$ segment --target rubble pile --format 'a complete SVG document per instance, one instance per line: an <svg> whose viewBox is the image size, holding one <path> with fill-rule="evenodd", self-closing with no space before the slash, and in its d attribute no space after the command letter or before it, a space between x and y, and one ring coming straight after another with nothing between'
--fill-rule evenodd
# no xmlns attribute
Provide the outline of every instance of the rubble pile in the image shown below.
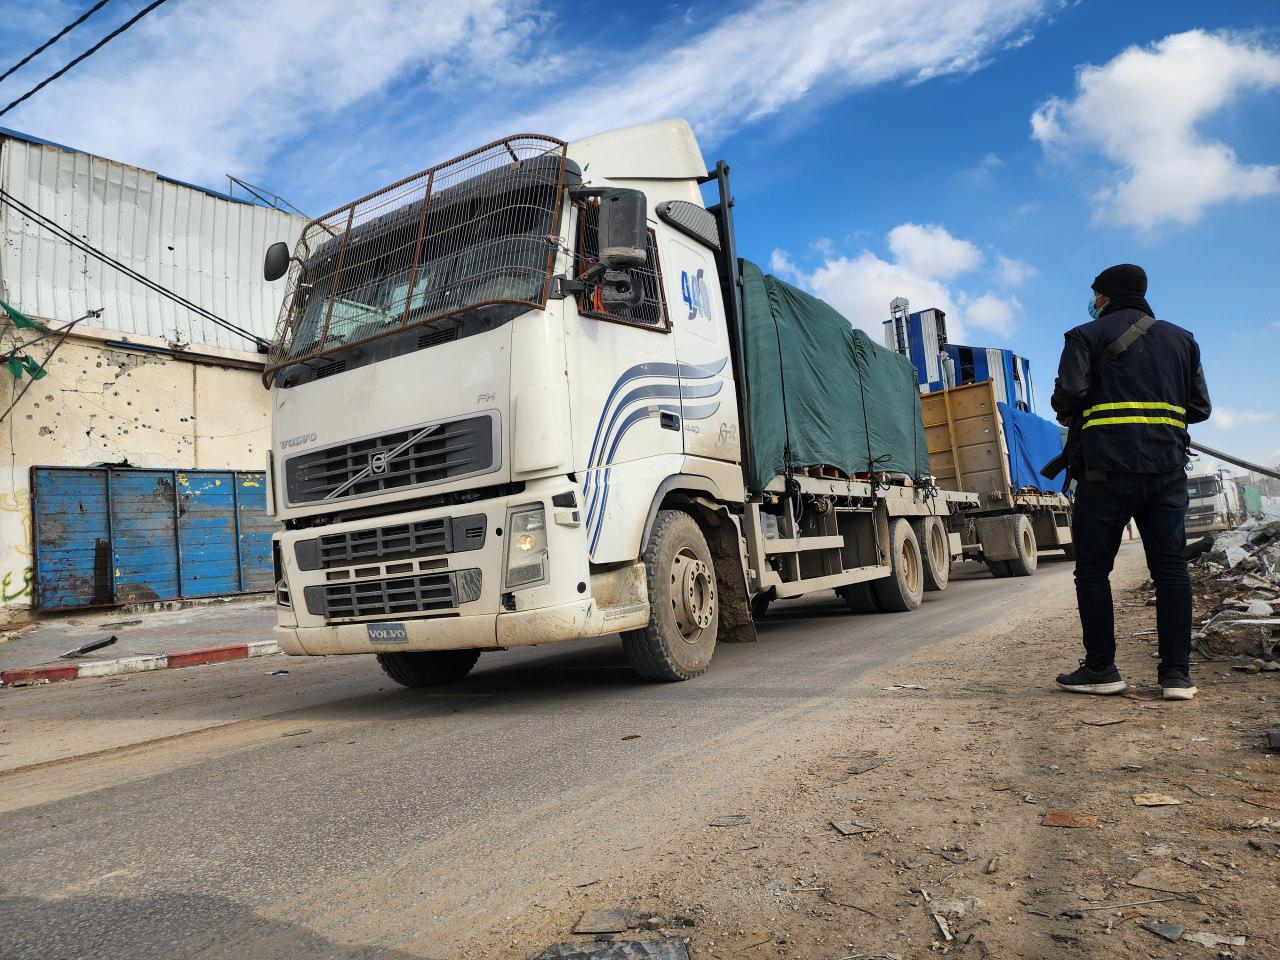
<svg viewBox="0 0 1280 960"><path fill-rule="evenodd" d="M1196 650L1204 657L1245 657L1258 661L1258 668L1280 670L1280 520L1261 520L1251 519L1235 530L1216 535L1209 548L1190 564L1197 628L1192 634Z"/></svg>

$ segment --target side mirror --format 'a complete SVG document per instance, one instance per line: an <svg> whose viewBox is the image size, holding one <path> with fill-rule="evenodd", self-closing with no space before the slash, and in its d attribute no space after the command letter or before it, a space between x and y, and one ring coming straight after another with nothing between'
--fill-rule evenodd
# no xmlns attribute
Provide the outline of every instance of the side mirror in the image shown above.
<svg viewBox="0 0 1280 960"><path fill-rule="evenodd" d="M600 198L599 229L599 258L611 268L622 269L642 267L647 263L648 236L646 219L647 203L645 194L638 190L621 188L610 191Z"/></svg>
<svg viewBox="0 0 1280 960"><path fill-rule="evenodd" d="M269 247L265 255L263 272L264 278L268 282L273 282L284 276L288 270L290 261L290 251L288 245L284 242L276 242Z"/></svg>

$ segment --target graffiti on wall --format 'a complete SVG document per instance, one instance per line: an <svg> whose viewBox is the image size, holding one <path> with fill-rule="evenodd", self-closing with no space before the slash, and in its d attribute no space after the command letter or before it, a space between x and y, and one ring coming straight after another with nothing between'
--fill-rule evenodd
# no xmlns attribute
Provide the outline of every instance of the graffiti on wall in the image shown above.
<svg viewBox="0 0 1280 960"><path fill-rule="evenodd" d="M28 489L19 489L9 493L0 492L0 514L16 514L18 517L0 517L0 522L7 526L15 519L22 532L12 548L16 558L3 558L6 565L14 559L21 565L13 569L5 569L0 575L0 602L9 603L30 595L33 576L31 561L33 554L32 514Z"/></svg>

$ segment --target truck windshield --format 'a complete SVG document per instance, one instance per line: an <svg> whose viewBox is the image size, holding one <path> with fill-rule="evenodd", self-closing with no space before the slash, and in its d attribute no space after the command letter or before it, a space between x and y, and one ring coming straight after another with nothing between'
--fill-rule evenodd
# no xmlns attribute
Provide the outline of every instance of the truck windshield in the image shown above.
<svg viewBox="0 0 1280 960"><path fill-rule="evenodd" d="M519 306L512 314L544 306L558 228L566 162L563 143L546 138L523 136L502 141L386 188L308 225L297 247L281 328L268 373L285 365L304 362L417 325L469 315L486 306Z"/></svg>
<svg viewBox="0 0 1280 960"><path fill-rule="evenodd" d="M1221 491L1221 484L1219 478L1214 476L1189 477L1188 484L1188 493L1190 498L1200 498L1214 496Z"/></svg>

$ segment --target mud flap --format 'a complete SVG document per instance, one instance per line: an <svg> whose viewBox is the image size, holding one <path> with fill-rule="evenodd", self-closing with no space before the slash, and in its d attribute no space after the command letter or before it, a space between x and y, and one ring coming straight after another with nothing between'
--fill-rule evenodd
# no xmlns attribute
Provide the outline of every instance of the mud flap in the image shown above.
<svg viewBox="0 0 1280 960"><path fill-rule="evenodd" d="M703 528L713 560L716 575L719 609L718 642L725 643L753 642L758 640L743 568L739 528L727 509L707 498L697 497L694 502L703 521Z"/></svg>

